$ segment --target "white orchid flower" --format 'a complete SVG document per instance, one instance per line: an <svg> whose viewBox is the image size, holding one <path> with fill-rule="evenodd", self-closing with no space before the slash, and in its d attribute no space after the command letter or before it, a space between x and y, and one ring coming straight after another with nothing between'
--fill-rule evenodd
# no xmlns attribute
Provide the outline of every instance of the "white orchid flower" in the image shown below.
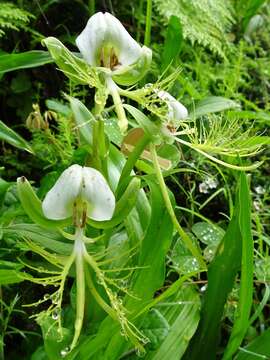
<svg viewBox="0 0 270 360"><path fill-rule="evenodd" d="M115 197L102 174L94 168L80 166L75 164L71 166L63 172L56 182L55 184L45 197L42 204L42 209L45 216L49 219L56 220L65 219L73 216L76 209L76 206L79 207L83 204L88 218L99 221L110 220L112 217L115 207Z"/></svg>
<svg viewBox="0 0 270 360"><path fill-rule="evenodd" d="M145 73L148 69L150 65L152 57L152 53L150 49L144 46L142 47L134 40L123 26L119 20L109 13L104 13L100 12L93 15L89 20L85 28L77 38L76 43L85 61L89 64L96 67L101 67L105 72L111 76L116 83L123 85L131 85L138 81Z"/></svg>
<svg viewBox="0 0 270 360"><path fill-rule="evenodd" d="M168 120L173 122L174 123L186 119L188 116L188 112L185 106L178 101L171 95L167 92L162 90L157 92L158 97L166 102L166 103L168 107L167 118Z"/></svg>

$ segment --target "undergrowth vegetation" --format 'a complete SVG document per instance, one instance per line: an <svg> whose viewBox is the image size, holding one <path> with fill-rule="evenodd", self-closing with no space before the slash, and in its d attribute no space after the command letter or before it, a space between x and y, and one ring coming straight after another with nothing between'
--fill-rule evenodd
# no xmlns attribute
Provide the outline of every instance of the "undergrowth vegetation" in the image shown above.
<svg viewBox="0 0 270 360"><path fill-rule="evenodd" d="M0 360L43 360L138 359L155 360L242 359L249 360L270 359L269 299L270 295L270 174L269 170L270 74L270 4L262 0L191 0L141 0L137 2L123 1L24 1L4 1L0 7L0 147L0 309L1 313Z"/></svg>

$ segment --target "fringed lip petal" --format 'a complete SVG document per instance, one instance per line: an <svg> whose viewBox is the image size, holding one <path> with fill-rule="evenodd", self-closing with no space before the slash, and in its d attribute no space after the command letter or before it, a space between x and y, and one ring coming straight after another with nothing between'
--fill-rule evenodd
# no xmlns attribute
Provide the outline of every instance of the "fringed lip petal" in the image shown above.
<svg viewBox="0 0 270 360"><path fill-rule="evenodd" d="M71 166L63 172L52 188L45 197L42 204L43 213L47 218L55 220L65 219L73 215L74 205L77 199L86 203L87 205L87 217L99 221L110 220L113 214L115 207L115 198L105 179L101 173L95 169L87 167L83 167L75 164Z"/></svg>

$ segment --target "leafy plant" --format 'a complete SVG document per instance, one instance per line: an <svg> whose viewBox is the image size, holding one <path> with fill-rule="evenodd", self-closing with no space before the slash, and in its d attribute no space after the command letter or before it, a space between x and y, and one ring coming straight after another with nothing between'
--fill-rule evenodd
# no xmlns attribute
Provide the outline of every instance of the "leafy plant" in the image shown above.
<svg viewBox="0 0 270 360"><path fill-rule="evenodd" d="M4 36L6 31L6 30L10 29L13 30L18 31L25 28L28 24L30 21L30 19L34 17L32 14L25 10L17 6L13 3L9 2L3 2L1 3L0 12L0 37Z"/></svg>
<svg viewBox="0 0 270 360"><path fill-rule="evenodd" d="M70 50L62 42L74 45L73 33L67 37L65 21L54 27L53 18L57 2L41 3L42 17L50 22L50 33L65 33L59 38L48 37L42 42L49 50L0 55L0 70L15 97L23 98L36 75L56 73L48 63L56 63L64 95L58 100L40 84L34 98L33 110L26 118L27 132L9 123L13 113L4 114L5 123L0 124L0 135L4 150L2 175L5 180L0 179L0 233L2 241L0 283L9 290L10 297L4 291L3 304L9 304L19 289L31 289L21 293L23 309L34 317L40 329L43 342L32 342L33 333L25 330L35 324L31 317L20 332L34 345L19 347L25 350L21 359L41 360L139 359L217 358L250 358L268 356L267 303L269 296L269 207L267 153L262 151L270 141L264 127L268 117L267 28L260 28L229 47L228 32L231 39L242 36L242 30L237 34L243 14L233 21L232 2L190 1L164 3L150 1L135 4L134 20L128 2L110 3L125 20L125 26L131 31L138 25L137 37L154 50L154 71L145 76L150 64L151 51L135 42L111 14L100 12L91 18L86 28L76 41L82 54ZM17 360L17 350L9 351L11 343L19 339L12 331L5 338L4 353ZM100 6L92 2L78 7L86 13ZM164 45L161 40L165 32L153 32L168 22ZM25 2L25 8L31 9L32 3ZM19 175L17 186L12 182ZM15 77L10 71L19 70ZM247 176L242 171L253 172Z"/></svg>
<svg viewBox="0 0 270 360"><path fill-rule="evenodd" d="M202 1L172 0L166 2L158 0L154 0L155 7L165 23L168 23L171 16L177 16L180 20L183 31L183 37L189 40L192 44L197 43L224 57L224 47L229 45L226 35L234 22L233 11L230 1L218 1L206 0Z"/></svg>

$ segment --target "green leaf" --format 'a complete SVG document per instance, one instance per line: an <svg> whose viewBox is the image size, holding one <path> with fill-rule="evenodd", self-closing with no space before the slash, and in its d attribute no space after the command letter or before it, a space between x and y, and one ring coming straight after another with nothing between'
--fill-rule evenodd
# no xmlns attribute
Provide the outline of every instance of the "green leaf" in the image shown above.
<svg viewBox="0 0 270 360"><path fill-rule="evenodd" d="M63 337L58 331L58 323L45 313L41 313L37 319L37 321L41 327L44 341L44 347L49 360L62 359L61 352L68 347L72 336L71 330L64 327L62 329Z"/></svg>
<svg viewBox="0 0 270 360"><path fill-rule="evenodd" d="M234 359L237 360L256 360L265 359L265 360L270 358L270 329L268 328L267 330L263 332L260 336L256 337L252 342L245 347L240 349L240 350Z"/></svg>
<svg viewBox="0 0 270 360"><path fill-rule="evenodd" d="M6 125L1 121L0 122L0 140L3 140L16 147L20 149L22 149L31 153L35 153L34 152L30 145L29 145L27 141L26 141L19 135L13 130Z"/></svg>
<svg viewBox="0 0 270 360"><path fill-rule="evenodd" d="M242 296L247 296L247 305L245 306L241 300L239 306L239 321L243 319L243 327L238 323L237 327L240 331L239 335L235 334L238 343L246 330L247 320L250 309L251 296L252 292L252 281L250 277L250 270L243 267L243 266L250 267L252 273L252 258L251 254L252 248L250 242L250 212L247 194L247 184L245 179L245 175L241 174L233 217L226 232L224 237L218 247L215 257L209 267L208 274L208 286L204 297L199 326L195 335L189 345L188 350L185 354L185 359L192 360L202 359L203 360L212 360L216 359L216 350L218 345L220 325L226 301L229 294L233 287L236 275L242 265L242 277L244 283L244 287L248 286L251 289L242 289ZM243 251L243 256L241 261L241 255ZM243 237L248 235L248 239Z"/></svg>
<svg viewBox="0 0 270 360"><path fill-rule="evenodd" d="M206 222L198 222L192 226L192 231L201 242L207 245L215 244L217 245L221 241L225 234L225 231L221 228L215 225L210 224Z"/></svg>
<svg viewBox="0 0 270 360"><path fill-rule="evenodd" d="M32 353L31 360L49 360L49 359L46 354L44 347L45 346L40 346L34 353L33 355Z"/></svg>
<svg viewBox="0 0 270 360"><path fill-rule="evenodd" d="M196 43L208 48L213 52L225 58L224 51L229 43L228 39L226 36L233 22L235 22L230 0L216 0L213 2L208 0L200 1L172 0L167 1L161 0L153 0L153 3L162 23L167 23L171 16L177 16L182 26L183 34L183 38L189 40L191 44Z"/></svg>
<svg viewBox="0 0 270 360"><path fill-rule="evenodd" d="M236 318L231 333L228 344L226 348L223 360L230 360L240 346L249 326L249 318L252 305L253 287L253 240L251 232L251 220L250 197L250 193L246 175L241 172L240 179L239 191L238 195L240 204L244 204L240 206L238 219L242 240L242 250L241 269L240 292L239 300L236 312Z"/></svg>
<svg viewBox="0 0 270 360"><path fill-rule="evenodd" d="M124 104L124 108L132 115L138 124L144 131L152 140L154 142L158 141L159 143L160 141L161 133L159 128L153 121L149 120L147 116L142 113L141 111L134 107L130 105L126 104Z"/></svg>
<svg viewBox="0 0 270 360"><path fill-rule="evenodd" d="M173 269L179 273L183 274L187 274L199 270L199 265L196 259L190 252L183 242L182 238L178 237L171 251L170 252L170 259L172 263L171 266ZM194 239L194 235L188 233L189 237L193 240L194 243L196 243L196 239Z"/></svg>
<svg viewBox="0 0 270 360"><path fill-rule="evenodd" d="M31 68L40 66L54 62L49 52L47 51L34 50L30 51L16 54L16 53L12 54L8 54L0 55L0 73L3 73L20 69Z"/></svg>
<svg viewBox="0 0 270 360"><path fill-rule="evenodd" d="M148 350L154 350L158 348L161 343L165 340L169 332L170 327L167 321L163 315L156 309L151 309L148 313L144 319L141 328L141 330L146 336L150 341L150 342L148 346Z"/></svg>
<svg viewBox="0 0 270 360"><path fill-rule="evenodd" d="M46 106L51 110L61 114L67 117L68 117L71 115L71 111L69 106L64 104L58 100L53 99L49 99L47 100L46 101Z"/></svg>
<svg viewBox="0 0 270 360"><path fill-rule="evenodd" d="M93 123L95 120L94 116L92 114L83 103L79 100L73 97L66 95L64 96L69 100L72 112L74 116L74 119L80 134L85 142L87 144L91 146L92 148L93 140Z"/></svg>
<svg viewBox="0 0 270 360"><path fill-rule="evenodd" d="M12 184L13 183L10 183L1 178L0 179L0 207L1 207L4 200L5 195L8 189Z"/></svg>
<svg viewBox="0 0 270 360"><path fill-rule="evenodd" d="M191 109L189 109L189 116L192 118L197 118L210 113L214 113L224 111L230 109L239 108L239 104L232 100L223 97L211 96L200 101L196 104L195 105L195 110Z"/></svg>
<svg viewBox="0 0 270 360"><path fill-rule="evenodd" d="M139 260L139 266L142 266L146 268L136 270L134 277L132 291L140 299L144 299L145 303L151 300L156 290L162 286L165 278L165 258L172 240L173 228L170 217L164 204L163 198L158 185L154 182L147 180L151 193L150 201L151 209L151 219L145 235L142 241ZM134 305L140 309L143 305L142 302L132 298L129 298L127 303L128 309L135 311Z"/></svg>
<svg viewBox="0 0 270 360"><path fill-rule="evenodd" d="M161 310L164 308L167 310L162 312L170 324L171 326L167 336L164 340L159 348L154 352L147 353L146 360L179 360L188 346L188 344L196 329L199 321L199 314L200 302L198 293L189 285L182 288L167 302L168 306L162 306ZM174 305L176 301L178 305Z"/></svg>
<svg viewBox="0 0 270 360"><path fill-rule="evenodd" d="M164 46L164 47L161 58L162 58L161 71L164 71L178 56L180 52L182 46L183 40L182 27L178 17L173 15L172 15L169 20Z"/></svg>
<svg viewBox="0 0 270 360"><path fill-rule="evenodd" d="M180 160L180 154L179 149L175 146L171 144L162 144L161 146L157 148L157 154L162 158L169 160L171 163L170 169L171 168L175 168L178 164Z"/></svg>
<svg viewBox="0 0 270 360"><path fill-rule="evenodd" d="M109 119L105 119L104 122L104 129L110 141L118 146L121 146L123 140L123 136L118 125L118 119L116 118L110 117Z"/></svg>
<svg viewBox="0 0 270 360"><path fill-rule="evenodd" d="M24 281L24 278L21 276L19 271L8 269L0 269L0 285L5 285L17 283Z"/></svg>
<svg viewBox="0 0 270 360"><path fill-rule="evenodd" d="M29 239L40 246L44 248L49 249L56 253L64 255L69 255L72 251L73 247L73 243L65 243L61 237L54 231L47 229L45 229L35 224L14 224L3 230L6 235L12 235L16 237Z"/></svg>

